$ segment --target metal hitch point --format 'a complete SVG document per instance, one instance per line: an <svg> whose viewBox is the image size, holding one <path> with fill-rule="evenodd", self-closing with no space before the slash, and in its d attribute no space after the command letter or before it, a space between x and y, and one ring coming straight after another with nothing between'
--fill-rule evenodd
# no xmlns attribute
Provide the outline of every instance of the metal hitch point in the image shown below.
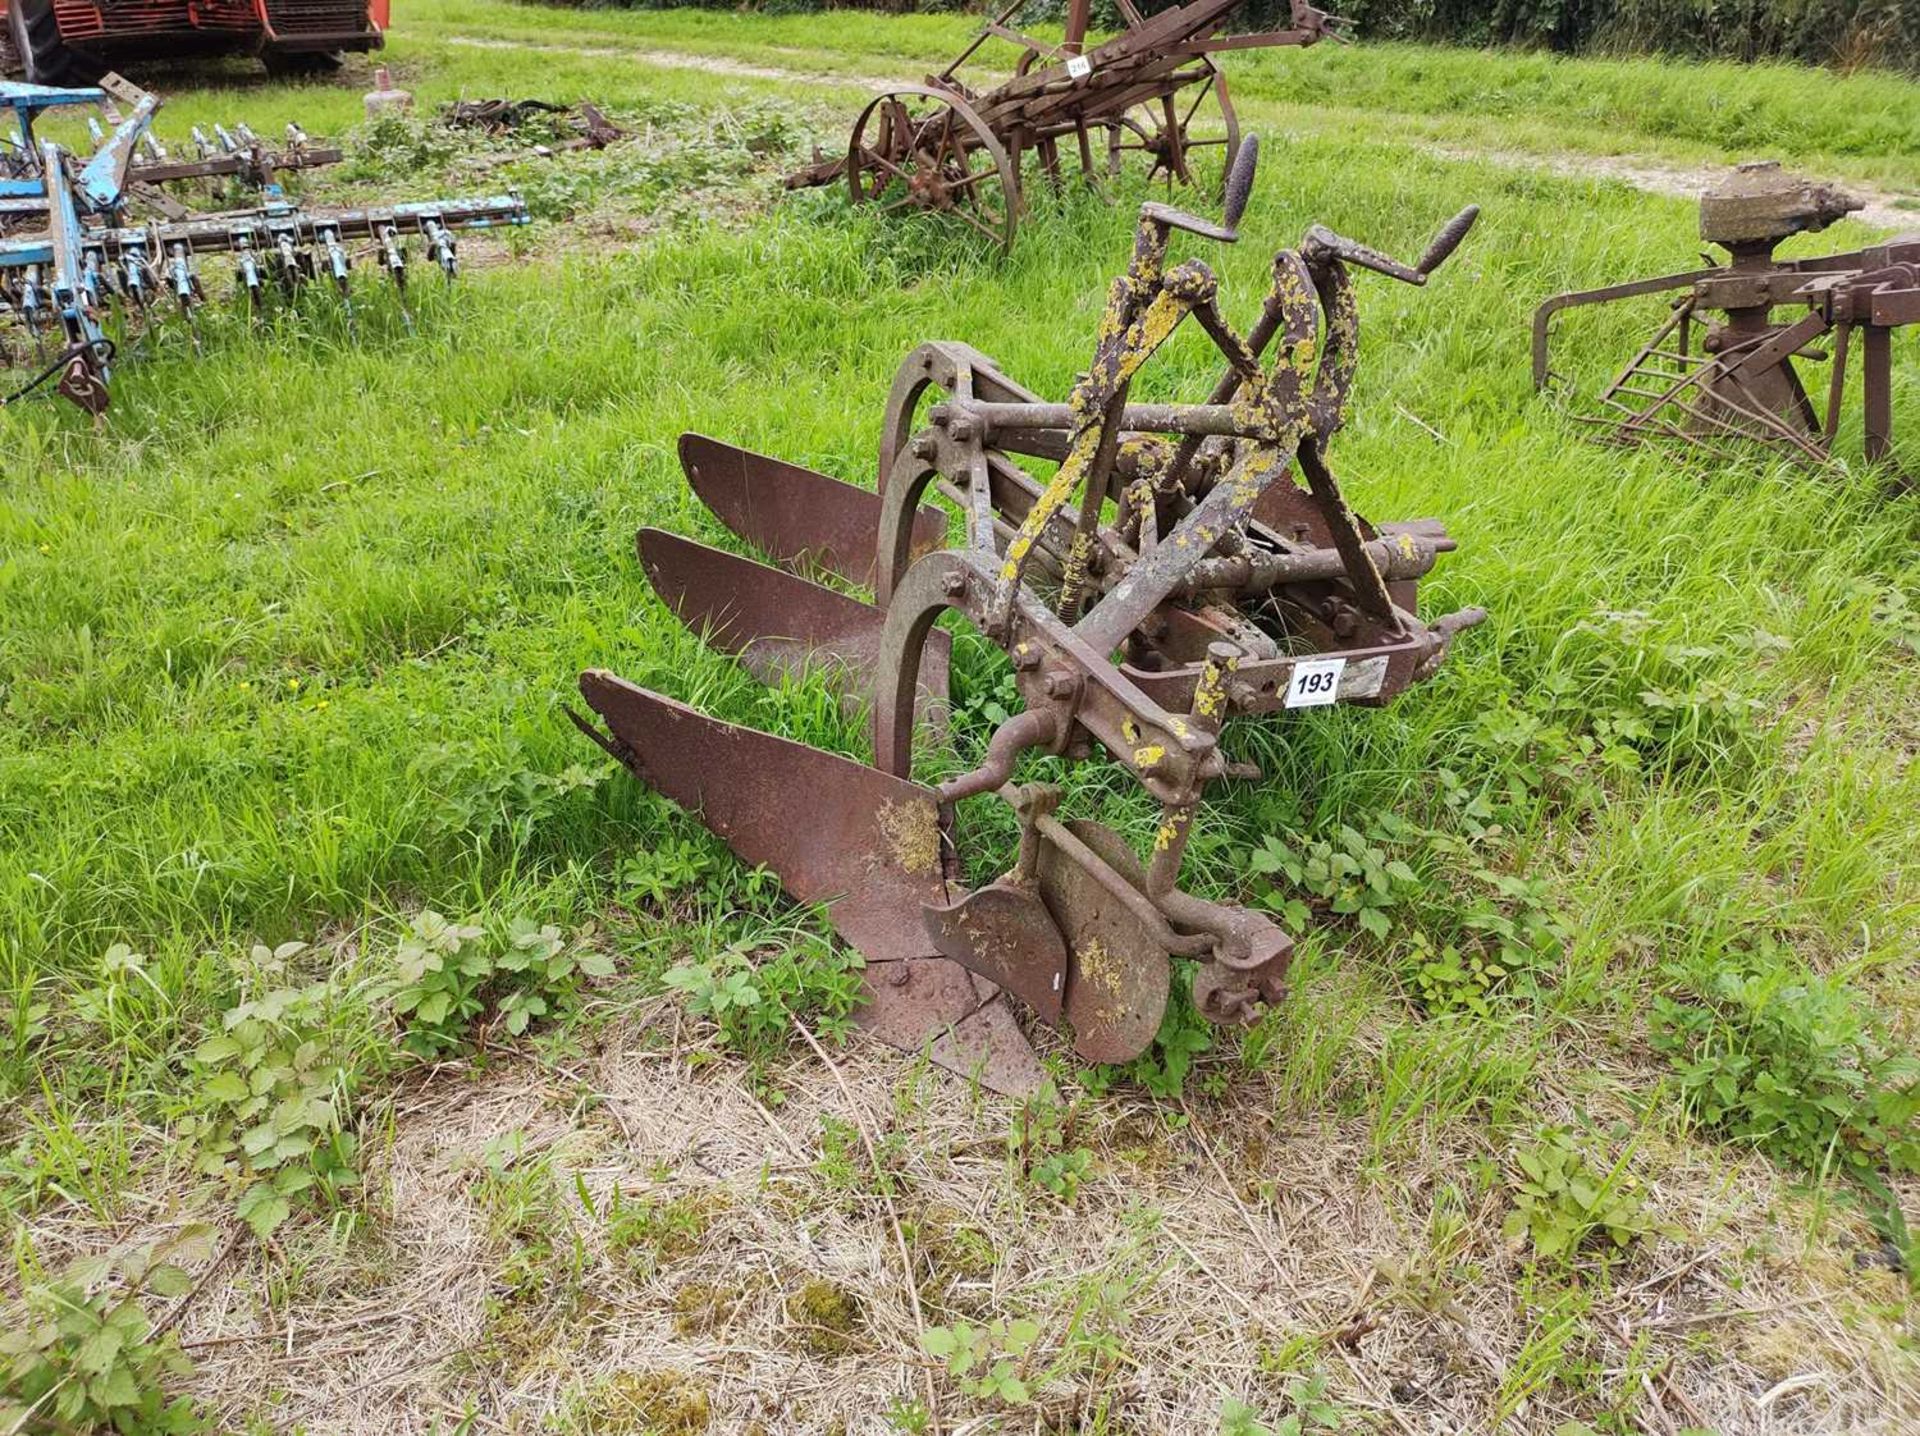
<svg viewBox="0 0 1920 1436"><path fill-rule="evenodd" d="M1258 777L1221 753L1223 723L1341 702L1381 704L1436 672L1454 635L1485 617L1474 608L1426 622L1417 616L1417 583L1453 544L1435 521L1374 527L1348 508L1328 457L1358 361L1353 264L1420 285L1472 227L1472 209L1450 221L1419 265L1407 266L1316 226L1300 246L1274 255L1271 286L1251 330L1235 330L1218 305L1214 273L1201 261L1168 262L1175 232L1231 242L1255 152L1250 141L1228 224L1216 225L1152 203L1142 208L1129 269L1113 286L1092 362L1064 404L1046 402L964 343L927 343L900 367L882 424L877 493L692 434L680 444L690 484L721 522L786 572L649 529L639 548L658 595L681 619L764 678L816 670L872 715L875 760L868 764L713 719L598 670L582 676L582 695L606 726L575 720L638 776L698 816L746 861L771 868L795 898L824 904L836 931L867 958L865 1024L880 1037L1007 1092L1029 1091L1041 1076L1009 1004L1067 1032L1083 1060L1120 1063L1146 1052L1162 1022L1177 957L1195 963L1194 1000L1216 1022L1243 1022L1283 996L1293 940L1262 913L1186 892L1178 880L1199 805L1214 780ZM949 617L968 623L1005 652L1024 707L996 728L977 767L932 787L913 781L911 750L945 708ZM1058 818L1059 791L1012 781L1021 755L1038 750L1079 762L1110 755L1161 805L1158 826L1144 855L1100 822ZM1202 403L1132 404L1133 377L1189 318L1220 350L1225 371ZM957 858L966 802L990 794L1011 805L1021 827L1018 860L1002 877L970 889ZM819 568L872 590L872 602L805 577ZM1034 458L1058 466L1044 481L1028 468Z"/></svg>

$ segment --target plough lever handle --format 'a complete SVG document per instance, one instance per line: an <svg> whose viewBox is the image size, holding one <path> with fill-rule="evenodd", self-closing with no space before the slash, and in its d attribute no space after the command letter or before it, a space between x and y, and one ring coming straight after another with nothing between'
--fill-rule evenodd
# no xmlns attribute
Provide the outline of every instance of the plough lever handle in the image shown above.
<svg viewBox="0 0 1920 1436"><path fill-rule="evenodd" d="M1225 183L1224 224L1227 229L1236 231L1251 195L1258 163L1259 141L1257 134L1248 134L1236 154Z"/></svg>
<svg viewBox="0 0 1920 1436"><path fill-rule="evenodd" d="M1469 205L1448 221L1437 234L1415 266L1419 274L1424 277L1435 271L1460 245L1474 226L1480 211L1478 205Z"/></svg>
<svg viewBox="0 0 1920 1436"><path fill-rule="evenodd" d="M1359 243L1317 224L1310 228L1301 246L1302 255L1311 263L1317 258L1333 258L1417 286L1423 286L1429 276L1463 241L1477 219L1479 211L1478 206L1468 206L1444 225L1417 264L1410 267L1373 248Z"/></svg>
<svg viewBox="0 0 1920 1436"><path fill-rule="evenodd" d="M1258 156L1258 137L1250 134L1246 137L1236 155L1225 182L1224 220L1219 224L1168 205L1153 201L1143 204L1140 212L1143 220L1157 229L1163 245L1168 231L1176 229L1224 243L1236 243L1238 225L1251 193Z"/></svg>

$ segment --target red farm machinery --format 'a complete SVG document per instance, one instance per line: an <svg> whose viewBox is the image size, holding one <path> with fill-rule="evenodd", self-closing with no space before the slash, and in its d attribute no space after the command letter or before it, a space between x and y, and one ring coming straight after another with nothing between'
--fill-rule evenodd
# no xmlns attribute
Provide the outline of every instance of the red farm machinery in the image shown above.
<svg viewBox="0 0 1920 1436"><path fill-rule="evenodd" d="M244 54L258 55L272 72L309 72L335 67L344 53L381 47L389 16L389 0L0 0L0 72L18 72L33 83L55 85L91 82L105 72L146 61L205 55Z"/></svg>

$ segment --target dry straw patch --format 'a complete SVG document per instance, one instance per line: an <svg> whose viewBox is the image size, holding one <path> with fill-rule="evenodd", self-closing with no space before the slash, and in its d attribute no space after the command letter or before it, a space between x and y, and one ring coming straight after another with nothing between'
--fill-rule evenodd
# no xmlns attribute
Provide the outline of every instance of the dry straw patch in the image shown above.
<svg viewBox="0 0 1920 1436"><path fill-rule="evenodd" d="M559 1063L508 1057L483 1073L443 1070L401 1092L384 1133L370 1133L369 1217L343 1236L290 1227L273 1251L242 1242L192 1302L179 1332L199 1366L193 1390L233 1430L259 1415L281 1429L381 1433L445 1431L470 1412L474 1431L886 1432L890 1403L922 1395L928 1374L890 1220L854 1132L864 1123L889 1173L928 1325L1030 1315L1043 1333L1024 1365L1035 1407L1009 1416L937 1379L942 1430L1213 1432L1229 1395L1278 1420L1302 1373L1322 1371L1355 1432L1551 1431L1635 1390L1641 1431L1904 1432L1920 1419L1914 1358L1900 1345L1901 1282L1868 1260L1873 1238L1851 1214L1794 1197L1775 1169L1692 1141L1649 1139L1642 1152L1654 1213L1669 1227L1606 1277L1537 1278L1503 1237L1503 1159L1468 1122L1415 1131L1380 1157L1366 1111L1338 1101L1296 1116L1263 1076L1182 1110L1128 1092L1082 1106L1071 1129L1093 1164L1071 1205L1018 1179L1016 1108L863 1042L834 1056L841 1079L801 1046L775 1075L783 1100L769 1105L737 1063L681 1047L682 1022L614 1024L591 1056ZM50 1257L106 1238L71 1223L38 1232ZM1369 1064L1372 1034L1363 1031L1342 1063ZM1584 1070L1593 1053L1552 1057L1560 1075ZM156 1222L182 1207L179 1193L154 1195Z"/></svg>

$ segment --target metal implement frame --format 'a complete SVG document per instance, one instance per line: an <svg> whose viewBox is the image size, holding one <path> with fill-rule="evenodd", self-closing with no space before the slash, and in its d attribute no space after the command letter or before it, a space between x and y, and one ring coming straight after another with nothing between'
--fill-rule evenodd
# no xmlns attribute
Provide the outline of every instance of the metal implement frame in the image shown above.
<svg viewBox="0 0 1920 1436"><path fill-rule="evenodd" d="M1069 1030L1083 1059L1120 1062L1145 1050L1160 1026L1176 957L1196 960L1195 1003L1214 1021L1242 1021L1282 995L1292 939L1263 913L1189 893L1178 882L1195 817L1210 783L1259 776L1223 754L1218 735L1230 716L1266 718L1309 702L1381 704L1436 672L1455 635L1486 616L1470 608L1426 622L1416 615L1416 583L1454 543L1434 521L1373 527L1350 511L1328 460L1358 362L1354 266L1422 285L1473 225L1471 208L1446 225L1419 264L1406 266L1318 226L1277 256L1258 319L1244 335L1223 317L1211 268L1168 256L1175 231L1231 243L1257 148L1250 142L1234 174L1224 226L1154 203L1143 207L1129 267L1113 284L1092 363L1064 404L1046 402L964 343L923 344L899 369L883 420L877 493L690 434L680 451L693 490L725 525L790 570L775 569L656 530L642 530L638 549L655 590L679 618L769 682L824 669L846 696L872 712L872 764L726 724L597 669L582 676L582 693L607 726L575 721L647 783L698 814L746 860L772 868L795 898L824 904L835 928L867 958L868 1023L886 1039L1013 1091L1039 1080L1032 1053L1008 1040L1006 996ZM912 779L914 740L942 724L950 617L972 626L1007 655L1023 709L998 724L975 767L932 787ZM1057 819L1058 790L1013 781L1023 753L1086 761L1104 751L1160 805L1156 836L1144 857L1100 823ZM1133 378L1189 319L1202 326L1226 368L1203 403L1133 404ZM1011 806L1021 825L1019 859L1002 878L971 888L957 856L961 805L991 793ZM871 603L806 578L820 567L873 591ZM951 542L936 496L952 507L965 537Z"/></svg>
<svg viewBox="0 0 1920 1436"><path fill-rule="evenodd" d="M1892 334L1896 328L1920 323L1920 232L1849 251L1800 259L1777 258L1773 247L1788 234L1822 227L1860 205L1845 194L1757 165L1743 168L1723 191L1703 195L1702 235L1728 250L1730 263L1553 296L1536 308L1532 322L1532 374L1535 390L1545 390L1554 377L1550 350L1553 321L1562 312L1660 294L1674 295L1667 316L1597 397L1604 413L1579 416L1604 426L1609 437L1625 443L1657 437L1695 446L1729 440L1767 442L1813 464L1830 463L1848 386L1848 370L1858 353L1866 461L1871 464L1893 463ZM1816 407L1795 364L1831 361L1822 407ZM1911 478L1896 472L1895 485L1910 486Z"/></svg>
<svg viewBox="0 0 1920 1436"><path fill-rule="evenodd" d="M1301 0L1294 0L1289 29L1220 38L1218 32L1240 0L1191 0L1144 18L1129 0L1121 0L1122 33L1088 50L1089 0L1071 0L1060 45L1024 34L1013 26L1031 0L1011 0L951 63L920 85L895 87L876 97L856 120L846 155L817 161L787 178L789 189L845 182L856 203L879 203L885 211L916 209L953 214L1002 247L1011 246L1024 202L1024 172L1030 155L1056 189L1063 183L1062 148L1077 156L1088 183L1118 172L1125 153L1144 152L1152 159L1151 174L1196 185L1197 151L1218 146L1222 179L1231 168L1241 142L1237 116L1213 54L1240 48L1310 45L1334 35L1327 15ZM1007 41L1021 48L1014 75L989 88L976 90L961 73L989 40ZM1220 109L1222 136L1195 139L1191 125L1209 95ZM1177 97L1195 91L1183 114Z"/></svg>
<svg viewBox="0 0 1920 1436"><path fill-rule="evenodd" d="M144 321L158 296L169 295L189 323L206 297L197 262L211 253L232 256L238 289L256 309L264 308L270 287L289 294L322 273L333 282L353 323L349 288L356 244L373 257L390 280L405 290L408 240L417 240L449 280L458 273L457 232L528 223L526 207L516 195L335 209L304 207L289 200L271 178L277 162L291 159L291 167L330 162L339 152L314 149L294 127L286 156L270 156L248 131L237 139L222 130L221 149L193 161L169 163L148 130L161 101L109 78L101 87L64 90L0 81L0 110L12 111L12 132L0 147L0 313L10 312L31 334L44 379L58 376L60 393L97 416L106 409L114 346L106 331L106 316L119 304ZM176 204L154 204L155 184L183 178L223 176L264 179L264 203L244 209L197 215ZM79 158L33 133L36 117L52 110L93 105L107 111L115 98L132 102L130 112L97 136L93 154ZM132 211L142 203L163 213L144 223ZM55 333L59 347L49 359L45 338Z"/></svg>

